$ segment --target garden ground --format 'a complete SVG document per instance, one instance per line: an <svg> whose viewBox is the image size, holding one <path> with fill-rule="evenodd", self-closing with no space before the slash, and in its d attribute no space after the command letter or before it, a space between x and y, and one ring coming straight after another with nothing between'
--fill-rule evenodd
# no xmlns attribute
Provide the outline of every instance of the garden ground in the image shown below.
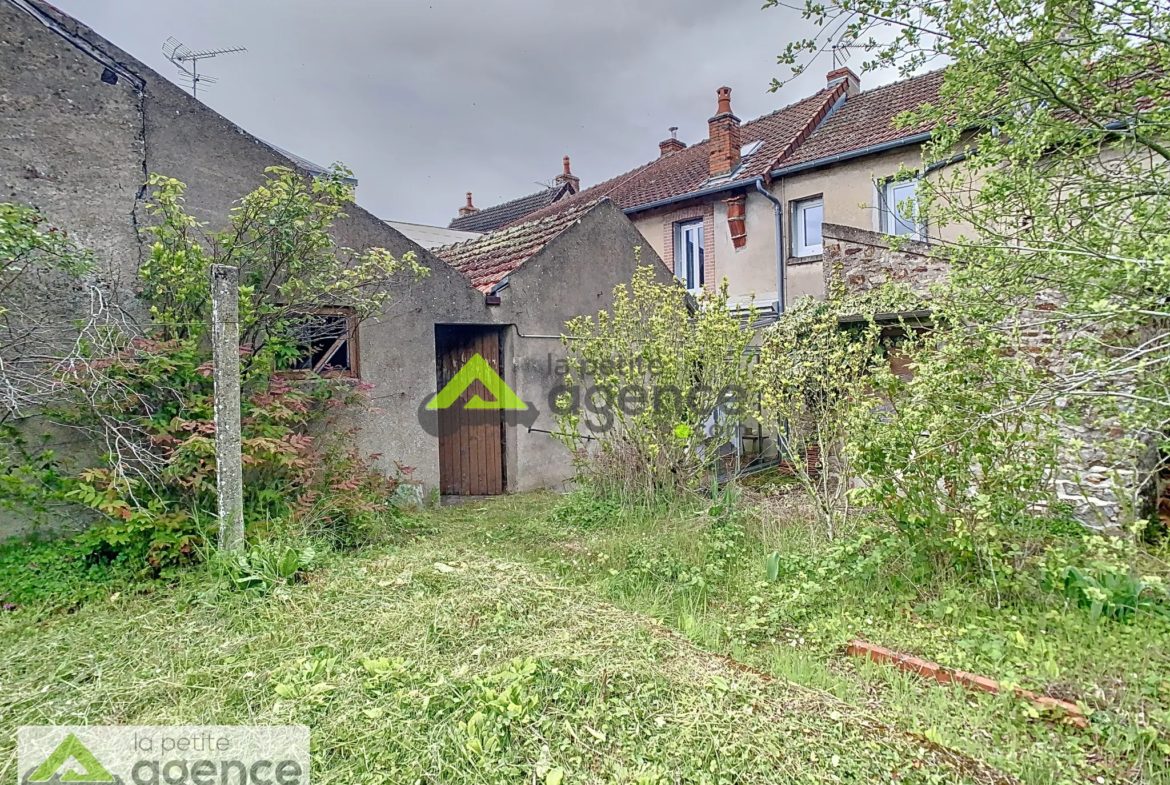
<svg viewBox="0 0 1170 785"><path fill-rule="evenodd" d="M509 497L414 515L396 543L333 556L306 581L268 593L231 591L199 570L149 594L120 589L62 612L30 606L0 616L0 779L14 781L14 728L23 724L308 724L313 730L313 782L585 783L590 782L1167 782L1165 724L1170 696L1165 623L1092 622L1077 607L994 607L962 586L904 584L888 576L865 577L863 555L821 542L800 514L733 514L701 502L629 511L584 494L559 497L539 494ZM1091 714L1091 729L1080 731L1017 700L942 687L842 655L841 643L856 636L1081 703ZM765 554L779 548L786 556L768 573Z"/></svg>

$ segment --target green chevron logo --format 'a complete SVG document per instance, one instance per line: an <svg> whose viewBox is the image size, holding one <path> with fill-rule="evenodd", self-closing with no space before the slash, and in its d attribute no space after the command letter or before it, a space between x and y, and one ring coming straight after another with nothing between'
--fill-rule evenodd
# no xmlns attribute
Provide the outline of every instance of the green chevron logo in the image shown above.
<svg viewBox="0 0 1170 785"><path fill-rule="evenodd" d="M48 782L72 759L85 770L81 773L71 767L59 777L59 782L97 783L113 783L115 780L85 746L73 734L69 734L45 761L28 778L29 783Z"/></svg>
<svg viewBox="0 0 1170 785"><path fill-rule="evenodd" d="M468 387L476 381L480 381L496 400L486 401L476 394L464 404L464 409L479 410L527 410L528 406L511 390L481 355L476 353L438 394L426 406L427 410L446 409L455 404Z"/></svg>

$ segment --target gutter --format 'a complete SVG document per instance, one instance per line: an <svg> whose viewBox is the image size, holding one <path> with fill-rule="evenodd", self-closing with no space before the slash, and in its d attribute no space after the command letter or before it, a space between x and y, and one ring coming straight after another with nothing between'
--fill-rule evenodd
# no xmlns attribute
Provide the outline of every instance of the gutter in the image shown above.
<svg viewBox="0 0 1170 785"><path fill-rule="evenodd" d="M730 182L674 197L670 197L652 202L623 209L623 213L627 215L668 205L683 201L699 198L741 188L750 187L752 179L745 179Z"/></svg>
<svg viewBox="0 0 1170 785"><path fill-rule="evenodd" d="M929 141L932 135L929 131L912 136L877 144L854 150L776 170L770 172L769 177L773 179L831 164L918 143Z"/></svg>
<svg viewBox="0 0 1170 785"><path fill-rule="evenodd" d="M873 145L828 157L774 170L768 174L769 180L807 170L872 154L928 141L932 135L929 131L908 137ZM753 181L763 178L755 178L733 181L673 197L666 198L628 208L622 210L624 214L629 215L666 206L680 202L704 197L742 188L751 188Z"/></svg>
<svg viewBox="0 0 1170 785"><path fill-rule="evenodd" d="M786 276L782 224L782 202L771 194L764 186L762 178L755 178L754 183L756 191L772 202L774 211L775 227L777 283L778 283L776 312L777 318L784 313L786 300L785 281Z"/></svg>

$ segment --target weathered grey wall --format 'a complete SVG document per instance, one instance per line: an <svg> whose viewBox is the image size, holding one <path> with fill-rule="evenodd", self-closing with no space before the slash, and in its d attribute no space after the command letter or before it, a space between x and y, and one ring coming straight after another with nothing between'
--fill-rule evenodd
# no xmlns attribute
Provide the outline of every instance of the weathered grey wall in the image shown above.
<svg viewBox="0 0 1170 785"><path fill-rule="evenodd" d="M523 400L536 402L541 412L532 432L520 425L509 432L509 445L515 445L512 491L562 487L573 474L569 451L546 432L558 429L548 403L549 392L563 381L556 373L556 363L568 355L560 340L524 336L561 335L566 319L579 315L595 315L600 309L612 310L612 291L616 284L630 281L638 267L634 248L641 247L641 265L653 265L663 283L674 280L655 251L647 246L641 234L613 203L607 200L590 211L509 276L510 285L501 291L502 306L492 309L502 322L515 324L510 383Z"/></svg>
<svg viewBox="0 0 1170 785"><path fill-rule="evenodd" d="M60 23L67 33L88 42L127 72L114 86L101 81L105 65L22 9L0 0L0 199L32 205L99 255L112 288L132 306L133 277L145 251L136 228L150 223L144 182L151 171L174 177L188 184L186 210L213 229L226 225L232 204L264 181L266 167L294 164L86 27L42 4L36 7ZM404 281L385 314L361 326L362 376L376 386L371 394L379 410L359 418L361 449L417 468L416 477L431 486L439 482L436 442L418 424L414 404L436 391L434 322L492 322L481 297L457 271L356 205L334 230L338 244L357 249L383 247L398 255L413 251L432 274L418 283ZM57 318L75 318L79 302L59 303ZM48 302L47 320L55 303Z"/></svg>
<svg viewBox="0 0 1170 785"><path fill-rule="evenodd" d="M265 181L265 167L294 164L85 26L41 3L34 6L62 27L64 36L7 0L0 0L0 199L30 204L99 255L110 287L132 310L135 273L147 250L137 229L150 223L145 182L150 172L172 176L187 184L186 210L213 229L225 226L233 203ZM555 429L547 413L548 355L563 351L557 340L521 337L538 334L559 335L567 319L609 306L613 285L630 279L635 269L633 247L646 244L627 219L611 204L602 204L514 273L501 306L491 307L460 273L356 205L334 229L337 244L356 249L383 247L398 255L413 251L432 274L419 282L404 281L386 312L362 325L360 332L362 378L373 384L371 412L349 412L338 426L358 426L357 444L364 452L383 454L382 468L392 468L394 460L415 468L415 478L432 488L438 484L438 441L418 424L418 405L436 392L435 323L508 325L506 350L516 391L545 411L535 428ZM562 487L571 474L568 452L549 435L518 426L509 435L509 490ZM62 297L57 318L74 318L83 303ZM671 278L652 249L644 249L642 263L658 262L664 280ZM101 81L107 65L121 72L116 86Z"/></svg>

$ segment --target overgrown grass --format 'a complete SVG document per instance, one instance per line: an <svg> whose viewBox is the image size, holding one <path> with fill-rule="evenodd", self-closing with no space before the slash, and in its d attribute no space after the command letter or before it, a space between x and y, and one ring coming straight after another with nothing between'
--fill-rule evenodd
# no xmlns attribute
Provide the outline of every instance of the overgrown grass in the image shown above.
<svg viewBox="0 0 1170 785"><path fill-rule="evenodd" d="M1001 607L980 587L943 572L924 580L890 544L845 548L827 543L797 495L724 509L701 497L633 507L581 492L564 497L533 493L413 515L396 546L328 555L309 581L268 594L230 590L208 570L188 572L174 586L135 596L133 581L88 584L89 598L67 615L38 604L0 615L0 712L6 729L25 723L307 723L314 729L313 777L320 782L555 782L610 782L917 781L996 780L1003 771L1028 783L1168 783L1166 752L1170 634L1165 619L1149 615L1127 624L1099 619L1056 595L1019 594ZM1012 698L972 694L843 656L842 646L855 636L1083 704L1091 712L1091 729L1081 732ZM773 683L711 655L719 652L783 680ZM11 768L12 733L0 745L0 769ZM776 580L767 577L765 558L780 550Z"/></svg>
<svg viewBox="0 0 1170 785"><path fill-rule="evenodd" d="M873 544L844 552L826 542L797 496L765 510L746 503L732 520L710 517L703 499L668 507L623 509L580 492L561 499L533 496L447 512L433 519L443 538L538 564L568 583L585 586L607 600L660 619L700 645L804 685L829 692L854 705L867 706L888 721L984 759L1030 783L1169 782L1170 626L1165 617L1145 614L1132 623L1097 620L1063 596L1036 590L997 600L995 593L945 571L928 576L916 574L904 552L875 553ZM928 683L895 670L844 657L843 646L854 636L1083 705L1092 715L1091 729L1080 732L1014 698L981 695ZM773 550L783 554L778 580L767 581L764 559ZM599 509L608 511L605 524L599 522Z"/></svg>
<svg viewBox="0 0 1170 785"><path fill-rule="evenodd" d="M651 622L484 547L466 548L461 527L476 520L510 522L515 540L500 550L525 549L516 512L543 514L553 505L537 497L438 513L429 522L445 532L362 558L338 554L308 582L271 594L227 591L189 576L176 587L146 596L113 595L65 614L37 615L32 608L0 616L0 776L15 780L14 727L23 724L308 724L312 729L312 778L316 783L575 783L904 782L998 782L1003 776L974 760L882 726L862 707L844 704L829 695L742 671Z"/></svg>

